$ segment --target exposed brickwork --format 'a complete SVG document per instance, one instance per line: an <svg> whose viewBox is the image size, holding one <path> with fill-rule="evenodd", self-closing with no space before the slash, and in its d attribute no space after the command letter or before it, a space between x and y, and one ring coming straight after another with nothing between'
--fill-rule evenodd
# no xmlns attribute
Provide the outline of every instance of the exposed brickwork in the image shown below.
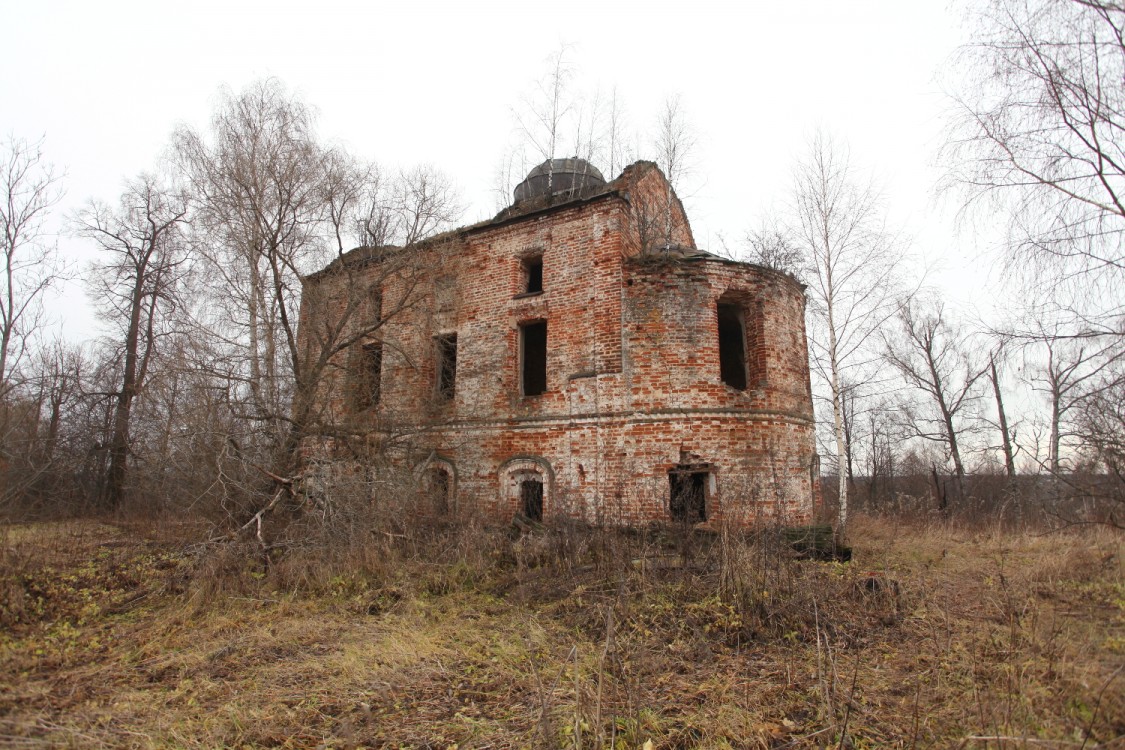
<svg viewBox="0 0 1125 750"><path fill-rule="evenodd" d="M808 519L817 485L802 287L787 275L697 252L680 202L672 196L672 241L666 234L667 183L653 164L639 163L593 195L502 216L434 240L411 252L420 261L386 275L385 264L354 259L348 273L325 271L306 280L306 296L330 303L303 307L303 336L341 314L357 291L379 301L385 325L356 343L382 341L379 401L369 408L348 392L365 382L353 370L366 358L339 354L319 396L332 423L353 425L377 450L413 467L438 462L455 475L453 504L508 518L522 507L520 483L531 477L544 482L543 513L618 525L670 519L670 471L689 466L706 474L706 516L710 523L749 523L781 515L790 522ZM747 388L739 391L720 380L717 305L737 304L744 322ZM540 396L521 395L521 324L547 321L547 389ZM457 334L456 383L451 401L439 397L435 336ZM525 258L542 257L542 292L525 293ZM368 301L359 319L369 320L378 313Z"/></svg>

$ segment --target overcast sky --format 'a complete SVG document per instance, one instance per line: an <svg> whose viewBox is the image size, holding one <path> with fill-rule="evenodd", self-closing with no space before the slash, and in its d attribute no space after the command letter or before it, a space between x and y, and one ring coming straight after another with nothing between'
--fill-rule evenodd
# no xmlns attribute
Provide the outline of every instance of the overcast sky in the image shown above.
<svg viewBox="0 0 1125 750"><path fill-rule="evenodd" d="M991 258L972 236L955 236L951 214L932 198L945 110L942 74L962 37L960 13L943 0L774 3L645 3L638 8L614 3L383 3L203 2L183 3L69 2L0 2L0 22L7 31L0 55L0 131L26 138L44 137L47 157L66 172L63 215L93 198L115 201L125 179L153 166L178 123L205 128L221 85L238 90L253 80L274 75L318 109L321 136L386 165L434 164L454 179L469 206L465 223L493 214L496 169L513 137L513 113L544 74L546 59L564 43L576 71L575 92L616 89L643 151L665 99L678 94L698 139L694 173L687 182L686 201L699 246L716 250L721 235L730 246L789 194L793 161L804 153L811 133L820 126L851 146L853 165L873 175L888 195L888 222L911 236L914 253L939 269L930 275L962 308L986 297ZM75 288L52 308L71 332L93 331ZM60 247L81 262L90 255L83 241L62 237Z"/></svg>

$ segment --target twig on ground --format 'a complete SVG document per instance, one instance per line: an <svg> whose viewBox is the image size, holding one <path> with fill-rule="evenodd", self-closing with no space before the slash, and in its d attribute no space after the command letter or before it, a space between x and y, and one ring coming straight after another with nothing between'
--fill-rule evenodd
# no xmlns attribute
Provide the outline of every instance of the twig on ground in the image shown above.
<svg viewBox="0 0 1125 750"><path fill-rule="evenodd" d="M1065 740L1052 740L1031 738L1022 736L1010 736L998 735L971 735L964 737L957 748L964 748L969 742L983 742L987 743L994 742L998 744L1007 742L1018 743L1022 745L1038 745L1046 747L1081 747L1082 743Z"/></svg>

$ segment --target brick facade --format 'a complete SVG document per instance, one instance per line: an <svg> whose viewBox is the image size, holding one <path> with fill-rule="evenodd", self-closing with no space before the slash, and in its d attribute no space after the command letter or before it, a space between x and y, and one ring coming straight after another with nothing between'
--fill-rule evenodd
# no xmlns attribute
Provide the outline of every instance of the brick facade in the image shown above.
<svg viewBox="0 0 1125 750"><path fill-rule="evenodd" d="M655 164L638 162L612 182L518 204L493 219L402 250L358 250L305 281L307 303L302 310L302 337L356 310L343 328L362 333L334 362L317 395L327 422L347 426L369 451L413 468L455 506L506 519L518 512L612 524L632 524L673 519L742 524L779 517L791 522L808 520L818 486L802 287L789 275L695 251L688 219Z"/></svg>

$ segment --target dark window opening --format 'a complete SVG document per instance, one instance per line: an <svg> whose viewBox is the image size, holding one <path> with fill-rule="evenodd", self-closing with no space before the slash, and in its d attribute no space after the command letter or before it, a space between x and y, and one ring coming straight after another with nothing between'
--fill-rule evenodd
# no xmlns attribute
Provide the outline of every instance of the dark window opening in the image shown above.
<svg viewBox="0 0 1125 750"><path fill-rule="evenodd" d="M669 473L670 483L670 513L673 520L689 523L697 523L706 521L706 492L709 473L701 471L674 470Z"/></svg>
<svg viewBox="0 0 1125 750"><path fill-rule="evenodd" d="M747 375L745 341L745 335L741 312L738 306L720 303L717 307L718 317L718 328L720 371L722 381L735 389L742 390L747 389Z"/></svg>
<svg viewBox="0 0 1125 750"><path fill-rule="evenodd" d="M451 486L451 480L449 471L441 467L435 467L428 470L426 488L433 511L444 516L448 513L450 505L449 497Z"/></svg>
<svg viewBox="0 0 1125 750"><path fill-rule="evenodd" d="M382 305L383 301L382 290L377 285L372 287L369 298L370 310L370 319L376 325L382 323Z"/></svg>
<svg viewBox="0 0 1125 750"><path fill-rule="evenodd" d="M523 292L528 293L543 292L543 258L539 256L525 259L522 263L524 282Z"/></svg>
<svg viewBox="0 0 1125 750"><path fill-rule="evenodd" d="M370 343L361 345L359 360L355 396L355 402L358 409L367 409L379 403L381 395L381 377L383 354L382 344L377 343Z"/></svg>
<svg viewBox="0 0 1125 750"><path fill-rule="evenodd" d="M526 396L534 396L547 392L547 324L545 320L521 325L521 386L522 394Z"/></svg>
<svg viewBox="0 0 1125 750"><path fill-rule="evenodd" d="M455 392L457 357L457 334L449 334L437 337L436 341L437 359L437 395L440 400L452 400Z"/></svg>
<svg viewBox="0 0 1125 750"><path fill-rule="evenodd" d="M537 478L527 478L520 481L521 513L532 521L541 522L543 518L543 482Z"/></svg>

